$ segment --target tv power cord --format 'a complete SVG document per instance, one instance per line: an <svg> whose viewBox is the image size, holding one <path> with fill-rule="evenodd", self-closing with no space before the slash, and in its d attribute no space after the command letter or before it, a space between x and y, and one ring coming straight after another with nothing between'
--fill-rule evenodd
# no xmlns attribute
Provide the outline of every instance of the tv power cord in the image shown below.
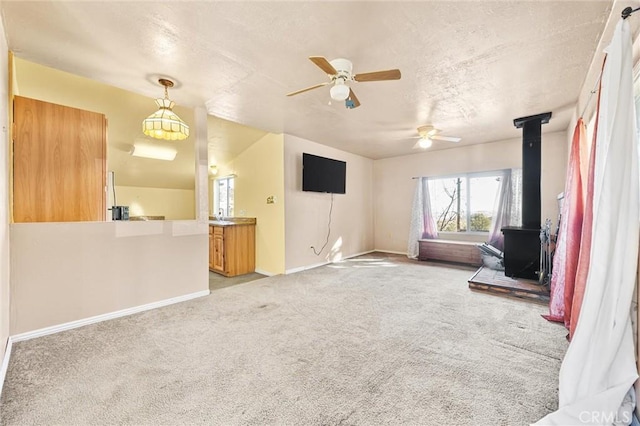
<svg viewBox="0 0 640 426"><path fill-rule="evenodd" d="M332 212L334 199L334 195L332 192L331 197L331 202L329 214L328 229L326 240L324 244L321 249L317 252L314 246L309 247L313 250L313 251L316 256L319 256L322 252L328 243L330 235L331 228L331 224Z"/></svg>

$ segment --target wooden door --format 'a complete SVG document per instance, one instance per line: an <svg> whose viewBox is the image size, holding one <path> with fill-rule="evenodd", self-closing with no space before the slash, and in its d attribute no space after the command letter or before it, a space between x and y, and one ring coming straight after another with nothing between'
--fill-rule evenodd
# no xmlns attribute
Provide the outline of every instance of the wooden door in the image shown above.
<svg viewBox="0 0 640 426"><path fill-rule="evenodd" d="M220 227L214 227L213 242L213 251L214 255L213 262L213 269L221 272L225 272L224 257L225 256L224 249L225 244L224 239L224 233L223 235L224 228Z"/></svg>
<svg viewBox="0 0 640 426"><path fill-rule="evenodd" d="M14 175L13 210L15 222L105 221L106 147L106 120L105 115L17 96L14 99L14 127L13 171Z"/></svg>

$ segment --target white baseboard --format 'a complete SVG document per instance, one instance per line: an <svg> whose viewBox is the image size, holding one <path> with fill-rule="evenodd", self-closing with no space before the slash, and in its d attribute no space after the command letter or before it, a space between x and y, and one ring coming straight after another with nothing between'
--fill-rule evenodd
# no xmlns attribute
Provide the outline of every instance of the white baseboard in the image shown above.
<svg viewBox="0 0 640 426"><path fill-rule="evenodd" d="M376 249L373 251L385 253L402 255L406 256L407 254L407 252L394 251L390 250L378 249Z"/></svg>
<svg viewBox="0 0 640 426"><path fill-rule="evenodd" d="M12 340L11 335L7 340L7 344L5 350L4 356L0 370L0 396L1 396L4 383L7 371L12 348Z"/></svg>
<svg viewBox="0 0 640 426"><path fill-rule="evenodd" d="M324 261L325 262L294 268L286 270L284 274L290 274L304 271L310 269L316 268L318 267L327 265L335 262ZM362 252L343 257L341 260L347 259L367 254L372 253L377 250L371 250Z"/></svg>
<svg viewBox="0 0 640 426"><path fill-rule="evenodd" d="M95 316L83 319L61 324L40 329L11 336L9 339L14 343L48 335L100 322L126 316L145 311L177 303L209 295L209 289L198 292L137 306L113 312Z"/></svg>
<svg viewBox="0 0 640 426"><path fill-rule="evenodd" d="M276 275L278 275L271 272L266 271L258 268L256 268L255 271L257 273L268 276L268 277Z"/></svg>
<svg viewBox="0 0 640 426"><path fill-rule="evenodd" d="M285 272L286 275L303 271L315 268L329 264L330 262L326 261L326 262L319 263L290 269L287 269Z"/></svg>

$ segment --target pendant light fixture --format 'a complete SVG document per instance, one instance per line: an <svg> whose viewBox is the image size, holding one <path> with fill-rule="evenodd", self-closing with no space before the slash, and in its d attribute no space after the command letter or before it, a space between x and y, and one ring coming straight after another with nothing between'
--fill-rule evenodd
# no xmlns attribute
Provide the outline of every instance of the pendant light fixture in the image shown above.
<svg viewBox="0 0 640 426"><path fill-rule="evenodd" d="M170 80L162 78L158 80L160 85L164 86L165 90L165 95L164 99L160 98L156 99L155 101L159 109L144 120L142 124L144 134L153 138L168 140L185 140L189 135L189 126L175 114L172 110L175 103L168 98L168 87L173 87L174 83Z"/></svg>

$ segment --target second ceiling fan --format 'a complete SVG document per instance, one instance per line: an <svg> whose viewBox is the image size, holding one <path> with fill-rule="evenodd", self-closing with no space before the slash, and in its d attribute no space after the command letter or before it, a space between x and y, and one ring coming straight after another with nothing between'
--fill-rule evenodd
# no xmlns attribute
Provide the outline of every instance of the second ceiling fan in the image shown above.
<svg viewBox="0 0 640 426"><path fill-rule="evenodd" d="M318 56L308 57L311 61L325 72L329 78L328 82L321 83L316 85L287 94L287 96L292 96L321 87L329 85L333 85L330 91L331 99L338 101L345 101L345 106L350 109L360 106L360 103L348 83L353 82L368 82L373 81L396 80L401 78L400 70L395 69L355 74L352 74L353 67L351 61L341 58L336 59L329 61L323 57Z"/></svg>
<svg viewBox="0 0 640 426"><path fill-rule="evenodd" d="M457 143L461 141L460 137L441 136L437 134L442 131L438 129L431 125L425 125L417 128L419 141L415 144L413 148L415 149L419 148L424 149L431 147L433 140L437 140Z"/></svg>

